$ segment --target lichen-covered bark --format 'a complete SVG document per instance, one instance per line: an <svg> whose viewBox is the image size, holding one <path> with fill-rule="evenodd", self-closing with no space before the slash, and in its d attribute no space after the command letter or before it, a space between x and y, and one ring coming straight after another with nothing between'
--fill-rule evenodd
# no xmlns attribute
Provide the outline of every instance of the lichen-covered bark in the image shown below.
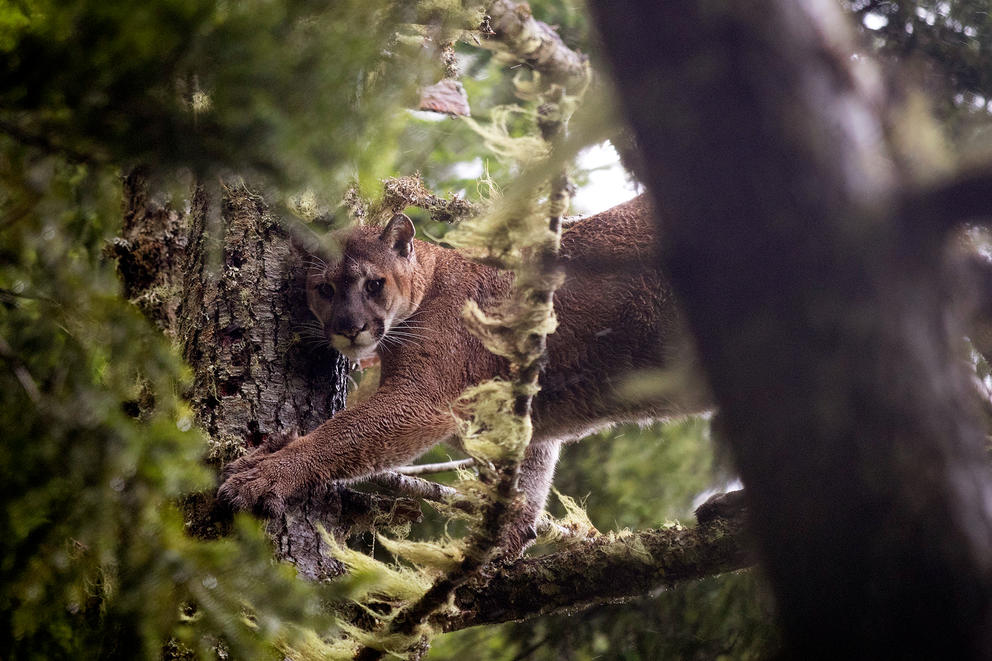
<svg viewBox="0 0 992 661"><path fill-rule="evenodd" d="M109 252L116 258L125 297L134 304L163 331L170 334L175 332L177 325L177 310L180 300L178 288L188 240L186 220L181 214L170 206L155 202L150 197L146 171L138 167L123 179L123 223L121 235L109 246Z"/></svg>
<svg viewBox="0 0 992 661"><path fill-rule="evenodd" d="M488 11L494 39L501 49L508 51L553 82L569 89L584 84L588 75L588 57L568 48L551 26L533 18L531 9L526 2L514 2L510 0L497 0L490 4Z"/></svg>
<svg viewBox="0 0 992 661"><path fill-rule="evenodd" d="M270 213L261 197L241 187L227 190L222 201L209 200L201 187L194 196L191 215L191 240L183 279L178 338L186 359L194 369L194 386L190 398L202 427L212 436L214 456L226 461L246 446L256 445L274 433L307 433L344 406L346 362L326 346L308 346L300 337L299 327L308 319L303 282L306 256L293 247L287 233ZM222 211L212 228L210 204L222 204Z"/></svg>
<svg viewBox="0 0 992 661"><path fill-rule="evenodd" d="M893 131L890 101L865 57L855 63L843 18L831 0L670 3L627 0L592 3L642 157L642 173L660 213L670 276L683 303L720 411L721 422L746 488L759 553L778 600L790 658L992 658L992 482L970 387L958 352L961 331L944 290L941 238L930 223L908 223L898 202L913 184L907 173L925 171L928 155L896 142L913 131Z"/></svg>

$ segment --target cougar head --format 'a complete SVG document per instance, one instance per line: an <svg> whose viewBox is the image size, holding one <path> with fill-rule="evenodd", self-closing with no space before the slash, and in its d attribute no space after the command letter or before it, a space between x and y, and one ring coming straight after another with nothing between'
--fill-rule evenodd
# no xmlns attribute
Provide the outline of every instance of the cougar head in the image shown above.
<svg viewBox="0 0 992 661"><path fill-rule="evenodd" d="M335 349L354 361L372 357L383 343L385 347L391 344L389 332L415 312L423 295L423 287L418 285L418 266L414 246L415 229L411 220L405 214L396 214L381 232L374 228L361 227L351 230L341 238L343 249L338 257L325 266L311 269L307 278L307 299L309 307L321 324L324 335Z"/></svg>

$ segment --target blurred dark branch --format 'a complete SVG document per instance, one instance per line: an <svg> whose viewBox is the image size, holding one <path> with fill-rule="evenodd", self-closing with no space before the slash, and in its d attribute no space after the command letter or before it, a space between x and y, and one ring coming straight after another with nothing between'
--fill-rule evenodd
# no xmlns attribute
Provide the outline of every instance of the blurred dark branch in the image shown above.
<svg viewBox="0 0 992 661"><path fill-rule="evenodd" d="M931 227L939 231L949 231L957 228L964 222L989 223L992 219L992 165L958 173L949 180L940 182L922 190L910 192L906 195L902 205L902 215L906 223L917 229Z"/></svg>
<svg viewBox="0 0 992 661"><path fill-rule="evenodd" d="M25 292L17 292L4 288L0 288L0 301L13 302L19 299L39 301L53 305L60 305L57 301L49 297Z"/></svg>
<svg viewBox="0 0 992 661"><path fill-rule="evenodd" d="M84 153L66 145L60 144L53 140L49 136L30 132L6 120L0 119L0 132L6 134L18 142L24 145L38 148L50 154L62 156L71 163L88 164L102 164L105 160L97 157L93 154Z"/></svg>
<svg viewBox="0 0 992 661"><path fill-rule="evenodd" d="M984 380L983 376L992 364L992 263L987 257L977 254L971 254L961 262L962 270L961 277L963 281L957 289L967 293L964 306L967 326L966 331L972 347L986 365L979 364L976 371L972 375L972 381L985 417L988 423L992 424L992 392Z"/></svg>
<svg viewBox="0 0 992 661"><path fill-rule="evenodd" d="M29 202L23 202L15 205L0 217L0 230L4 230L16 224L27 217L35 209L34 204L37 200L37 196Z"/></svg>
<svg viewBox="0 0 992 661"><path fill-rule="evenodd" d="M968 309L970 320L968 334L975 345L977 350L987 358L992 355L992 262L980 255L971 255L963 263L965 281L964 286L970 288L974 293Z"/></svg>
<svg viewBox="0 0 992 661"><path fill-rule="evenodd" d="M890 99L866 56L854 61L850 31L834 2L771 0L697 4L624 0L591 2L620 98L643 157L642 177L663 216L664 260L719 408L724 432L741 478L748 485L751 531L777 601L787 658L992 658L992 571L992 515L986 439L959 352L962 330L947 290L941 229L988 211L989 178L972 175L931 190L928 198L902 197L914 183L906 175L940 163L897 132L885 132ZM907 207L924 222L943 221L944 226L912 227L901 221ZM913 132L931 130L921 115ZM914 170L897 167L911 157ZM915 200L893 208L891 200Z"/></svg>

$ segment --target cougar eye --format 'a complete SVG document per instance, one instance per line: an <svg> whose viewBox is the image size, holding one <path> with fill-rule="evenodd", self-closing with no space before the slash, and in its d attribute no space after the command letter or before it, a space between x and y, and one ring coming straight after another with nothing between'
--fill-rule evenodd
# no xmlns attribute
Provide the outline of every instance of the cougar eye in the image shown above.
<svg viewBox="0 0 992 661"><path fill-rule="evenodd" d="M373 296L377 294L381 291L384 284L384 279L376 279L372 280L367 280L365 284L365 289L368 294Z"/></svg>
<svg viewBox="0 0 992 661"><path fill-rule="evenodd" d="M329 300L333 299L334 293L334 287L327 283L320 283L316 289L318 294L323 298Z"/></svg>

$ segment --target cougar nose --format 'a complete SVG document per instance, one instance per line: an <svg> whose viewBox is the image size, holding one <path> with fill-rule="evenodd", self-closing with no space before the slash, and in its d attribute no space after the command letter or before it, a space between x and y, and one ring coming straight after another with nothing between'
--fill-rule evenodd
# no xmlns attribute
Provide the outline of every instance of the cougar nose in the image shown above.
<svg viewBox="0 0 992 661"><path fill-rule="evenodd" d="M360 333L368 329L368 324L366 323L360 328L354 327L342 328L338 330L338 333L344 336L353 341L357 336Z"/></svg>

